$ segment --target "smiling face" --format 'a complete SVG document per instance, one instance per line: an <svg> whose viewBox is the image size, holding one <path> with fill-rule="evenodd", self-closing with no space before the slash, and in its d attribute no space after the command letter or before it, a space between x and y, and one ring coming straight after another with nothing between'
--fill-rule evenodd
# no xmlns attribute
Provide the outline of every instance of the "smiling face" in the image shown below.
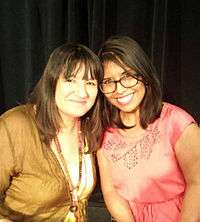
<svg viewBox="0 0 200 222"><path fill-rule="evenodd" d="M143 82L142 81L138 81L137 85L134 86L129 88L124 88L126 87L122 86L118 81L116 89L113 93L105 94L104 94L107 99L109 102L120 110L122 115L125 114L137 112L139 111L139 107L145 95L145 87ZM127 70L131 73L132 75L136 74L134 70L129 70L128 66L126 71L122 67L115 63L111 61L108 62L104 63L104 79L109 79L117 81L118 80L126 73Z"/></svg>
<svg viewBox="0 0 200 222"><path fill-rule="evenodd" d="M83 65L77 65L77 66L74 72L76 73L76 74L71 76L70 78L66 79L63 74L61 74L57 82L55 94L55 101L60 115L63 120L65 121L66 119L80 117L87 113L91 108L94 104L96 99L97 93L97 81L91 77L91 75L89 71L87 79L84 78L85 74L85 66Z"/></svg>

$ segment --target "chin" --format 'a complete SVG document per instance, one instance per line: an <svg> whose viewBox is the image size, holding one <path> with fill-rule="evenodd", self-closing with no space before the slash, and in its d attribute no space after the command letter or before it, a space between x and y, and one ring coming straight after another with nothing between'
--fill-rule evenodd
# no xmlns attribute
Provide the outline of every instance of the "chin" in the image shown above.
<svg viewBox="0 0 200 222"><path fill-rule="evenodd" d="M133 105L129 104L129 105L120 106L116 106L120 111L128 113L132 113L137 111L138 110L138 106Z"/></svg>
<svg viewBox="0 0 200 222"><path fill-rule="evenodd" d="M87 111L74 113L74 116L77 117L81 117L85 115L89 110Z"/></svg>

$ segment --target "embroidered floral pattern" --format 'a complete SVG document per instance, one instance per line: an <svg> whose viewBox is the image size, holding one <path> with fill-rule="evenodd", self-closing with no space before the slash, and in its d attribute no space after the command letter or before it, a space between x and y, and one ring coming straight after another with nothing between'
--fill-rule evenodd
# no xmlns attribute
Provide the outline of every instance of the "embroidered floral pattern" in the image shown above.
<svg viewBox="0 0 200 222"><path fill-rule="evenodd" d="M157 126L153 130L149 131L139 140L135 142L130 142L132 141L126 142L125 143L124 138L121 137L116 139L112 137L107 140L104 144L104 148L109 154L113 162L122 161L123 161L123 165L129 169L133 169L142 159L147 160L150 158L152 151L152 146L157 143L159 142L160 134L160 133Z"/></svg>

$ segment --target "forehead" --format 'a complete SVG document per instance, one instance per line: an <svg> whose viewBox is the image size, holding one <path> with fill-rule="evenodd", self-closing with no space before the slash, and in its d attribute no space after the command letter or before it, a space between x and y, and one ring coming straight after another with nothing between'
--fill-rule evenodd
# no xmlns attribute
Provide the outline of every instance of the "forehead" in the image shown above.
<svg viewBox="0 0 200 222"><path fill-rule="evenodd" d="M120 78L120 76L124 74L126 71L130 71L128 72L132 71L133 73L133 70L128 67L124 65L123 67L118 64L111 61L109 61L103 64L104 74L104 78Z"/></svg>
<svg viewBox="0 0 200 222"><path fill-rule="evenodd" d="M92 70L90 69L92 69L88 64L77 62L79 63L73 64L73 66L67 68L71 68L65 72L64 75L66 79L69 78L86 79L94 79L92 74Z"/></svg>

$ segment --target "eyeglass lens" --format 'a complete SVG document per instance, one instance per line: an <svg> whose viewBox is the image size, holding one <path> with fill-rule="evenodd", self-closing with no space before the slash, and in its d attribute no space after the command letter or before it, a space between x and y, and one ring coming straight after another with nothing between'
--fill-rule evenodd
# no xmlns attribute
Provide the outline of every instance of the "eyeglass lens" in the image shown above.
<svg viewBox="0 0 200 222"><path fill-rule="evenodd" d="M101 89L103 93L111 93L115 91L117 87L117 83L119 82L123 87L128 88L132 87L136 85L137 85L138 81L138 79L134 76L130 74L126 74L124 75L118 80L108 79L104 79L100 85L100 89Z"/></svg>

